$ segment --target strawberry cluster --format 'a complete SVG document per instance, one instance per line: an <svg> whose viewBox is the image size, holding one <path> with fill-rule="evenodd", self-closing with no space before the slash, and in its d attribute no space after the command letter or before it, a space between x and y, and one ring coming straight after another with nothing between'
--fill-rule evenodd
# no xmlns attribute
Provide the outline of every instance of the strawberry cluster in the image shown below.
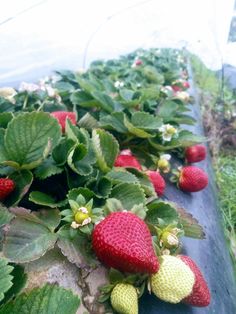
<svg viewBox="0 0 236 314"><path fill-rule="evenodd" d="M169 255L156 256L152 244L152 239L151 234L145 222L133 213L122 211L120 212L115 212L109 215L95 227L92 236L92 245L98 259L105 265L110 268L114 268L124 273L138 273L147 274L147 279L150 283L152 293L164 301L172 303L184 302L193 306L204 307L209 305L211 297L207 284L201 272L196 264L190 257L182 255L173 256ZM138 314L138 289L125 281L116 283L112 289L110 298L113 308L119 313Z"/></svg>
<svg viewBox="0 0 236 314"><path fill-rule="evenodd" d="M173 178L173 182L176 182L178 187L183 191L188 192L197 192L203 190L208 184L208 177L206 173L200 168L196 166L190 165L180 167L178 171L174 171L175 176ZM130 150L123 150L118 156L115 162L114 166L116 167L135 168L142 171L143 167L138 160L132 153ZM156 193L159 197L163 196L165 190L166 184L165 180L160 173L161 167L163 161L160 159L158 163L159 169L155 171L153 170L147 170L145 171L154 187ZM186 148L185 153L185 159L187 163L194 163L202 161L206 158L206 147L202 145L197 145ZM168 163L166 167L169 167L169 163Z"/></svg>

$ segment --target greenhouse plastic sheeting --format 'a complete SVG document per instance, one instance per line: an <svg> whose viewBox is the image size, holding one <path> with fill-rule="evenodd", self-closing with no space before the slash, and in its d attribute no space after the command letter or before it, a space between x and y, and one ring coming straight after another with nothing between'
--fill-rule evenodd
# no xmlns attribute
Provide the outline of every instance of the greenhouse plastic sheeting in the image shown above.
<svg viewBox="0 0 236 314"><path fill-rule="evenodd" d="M95 1L89 0L85 1L79 0L1 0L0 21L0 85L13 85L17 87L21 80L34 81L56 69L78 69L88 66L91 61L98 58L112 58L139 48L160 47L185 47L200 56L209 67L216 69L221 68L223 57L228 35L234 4L234 0L201 0L197 1L181 0L177 1L169 0L127 0L111 1L105 0Z"/></svg>

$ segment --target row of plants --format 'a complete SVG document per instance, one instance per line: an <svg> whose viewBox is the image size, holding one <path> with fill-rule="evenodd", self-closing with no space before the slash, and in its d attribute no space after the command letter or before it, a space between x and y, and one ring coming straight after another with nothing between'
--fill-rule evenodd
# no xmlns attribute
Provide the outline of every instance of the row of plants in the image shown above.
<svg viewBox="0 0 236 314"><path fill-rule="evenodd" d="M205 238L204 231L195 218L177 204L165 198L166 181L175 183L178 188L186 192L198 192L208 185L208 175L199 167L191 164L206 159L206 148L201 144L205 139L192 133L182 126L197 123L190 113L192 100L187 91L189 87L186 57L180 51L168 49L152 49L148 51L139 50L115 60L93 62L85 73L66 71L56 72L56 76L42 80L37 84L22 83L17 91L10 88L0 89L0 110L0 194L1 258L0 313L27 313L27 309L34 307L34 313L65 313L75 313L79 303L78 297L61 287L47 285L19 295L28 280L23 265L36 260L56 247L79 269L93 269L102 263L108 270L108 283L100 289L98 301L104 303L104 313L138 313L138 300L147 289L161 299L173 303L184 302L193 306L207 306L210 302L210 293L201 271L189 256L181 255L181 237Z"/></svg>
<svg viewBox="0 0 236 314"><path fill-rule="evenodd" d="M226 238L229 244L229 248L236 275L236 206L235 192L236 180L236 169L235 154L236 140L235 131L236 127L235 102L235 96L233 90L226 81L222 85L222 81L217 73L208 69L198 57L191 55L191 62L194 72L194 74L199 91L198 92L201 98L204 125L205 127L205 131L209 139L209 146L211 151L214 169L216 174L216 178L219 194L220 207L222 214Z"/></svg>

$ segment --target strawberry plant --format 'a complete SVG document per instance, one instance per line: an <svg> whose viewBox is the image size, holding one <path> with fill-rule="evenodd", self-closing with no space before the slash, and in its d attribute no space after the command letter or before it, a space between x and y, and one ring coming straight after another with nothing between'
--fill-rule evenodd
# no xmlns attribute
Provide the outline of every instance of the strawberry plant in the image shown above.
<svg viewBox="0 0 236 314"><path fill-rule="evenodd" d="M23 84L18 92L9 98L9 93L3 95L0 116L0 193L1 201L0 216L2 263L4 285L0 295L4 303L0 308L0 313L22 311L22 300L29 307L48 302L48 309L54 313L52 309L57 300L70 302L67 313L75 313L79 299L67 291L63 300L64 289L50 285L17 295L24 287L26 279L8 295L14 285L14 276L25 276L22 265L35 262L56 249L81 271L90 272L102 263L109 271L109 283L101 287L100 302L104 302L103 312L111 306L119 313L138 313L137 298L142 296L145 289L151 284L154 294L169 302L189 301L192 305L202 306L207 304L201 293L204 280L188 260L177 257L181 249L180 236L187 236L200 239L204 237L203 229L193 217L176 204L165 200L165 187L172 164L171 155L178 165L183 163L189 147L205 140L183 128L182 124L194 124L195 120L189 114L189 105L185 99L180 97L172 85L185 90L190 86L185 82L187 75L185 63L175 51L152 49L148 51L141 50L115 60L94 62L84 74L67 71L57 72L57 81L50 80L37 84ZM162 298L163 292L156 292L155 276L162 276L159 269L164 261L169 259L180 266L180 280L183 285L177 298ZM179 188L190 191L197 191L206 186L207 178L201 169L196 172L194 166L187 166L191 179L180 173ZM186 185L200 184L190 180L201 176L201 186L186 189ZM37 313L47 313L44 308L37 308ZM46 292L52 295L49 302L46 298ZM85 304L89 312L92 305ZM132 302L133 312L128 309Z"/></svg>

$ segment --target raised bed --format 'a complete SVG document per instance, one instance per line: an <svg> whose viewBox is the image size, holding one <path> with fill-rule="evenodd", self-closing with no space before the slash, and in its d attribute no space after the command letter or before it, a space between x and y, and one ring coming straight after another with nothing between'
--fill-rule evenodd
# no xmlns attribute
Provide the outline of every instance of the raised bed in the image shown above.
<svg viewBox="0 0 236 314"><path fill-rule="evenodd" d="M160 192L160 181L151 179L146 169L156 170L157 165L169 183L168 166L160 166L161 152L169 152L173 155L171 163L173 169L184 164L185 148L203 140L203 135L197 95L193 88L194 83L190 79L191 92L195 100L190 115L185 115L188 95L184 93L178 94L178 89L187 88L184 81L178 81L171 87L165 87L174 80L179 70L170 51L164 50L162 64L158 64L159 50L150 52L141 52L141 60L136 58L136 54L130 54L118 68L121 74L113 73L112 66L117 66L117 61L111 61L106 64L99 62L94 65L93 73L77 76L68 72L61 73L62 82L56 83L59 93L55 92L48 84L22 86L17 96L4 94L0 116L2 148L1 155L1 177L9 176L16 184L13 193L2 199L4 205L11 208L0 208L3 221L3 255L9 261L23 266L28 277L24 290L29 296L24 302L29 308L39 296L36 288L36 297L32 297L31 289L47 283L56 283L71 290L84 301L76 313L110 313L109 303L102 304L97 301L100 293L98 287L108 283L108 270L101 265L91 267L98 261L90 252L90 239L96 223L100 223L109 212L126 208L145 220L150 229L156 255L176 255L181 251L193 259L202 271L211 292L211 302L205 309L179 304L171 304L161 301L145 292L140 302L139 313L213 313L230 314L235 312L235 288L232 269L224 238L217 206L217 200L210 158L198 164L209 174L209 185L205 190L197 193L184 193L176 188L176 184L168 183L162 199L158 198L163 192L163 184ZM55 299L45 301L43 294L55 295L66 308L66 300L59 296L67 293L71 306L69 313L74 313L79 301L69 293L54 286L46 286L41 292L41 309L36 307L33 314L44 313L44 302L48 302L48 312L54 314ZM16 278L13 287L6 296L10 300L14 298L24 286L25 276L22 269L17 266L13 274ZM132 167L138 168L124 170L123 157L118 161L118 141L121 149L130 148L140 161L132 161ZM37 112L18 115L22 111L76 111L78 126L86 128L88 132L77 128L74 114L66 122L56 113L46 114ZM0 314L22 311L22 300L20 296L0 309ZM127 278L141 291L147 281L147 275L135 279ZM176 232L196 239L183 239L183 248L176 237ZM175 241L171 244L164 237L164 231L170 232ZM92 214L88 201L93 197L96 210ZM43 128L48 128L49 146L42 132ZM32 138L36 138L37 148L32 149ZM187 76L184 59L182 63L183 75ZM200 190L206 186L205 173L203 186L194 188ZM193 124L196 119L194 126L181 127L183 123ZM12 278L6 275L6 280L10 287ZM32 243L31 236L37 239L37 231L40 237ZM125 89L120 77L127 81ZM115 286L105 287L111 292ZM154 111L158 103L157 118ZM157 63L158 71L151 65ZM169 68L169 61L176 73ZM55 146L50 157L51 146ZM37 138L40 133L42 143ZM79 194L83 195L87 202L82 199ZM104 300L110 297L105 293ZM14 111L14 117L8 112ZM9 265L8 272L13 271ZM130 262L129 269L134 266ZM165 216L165 210L170 212ZM4 288L3 293L10 288Z"/></svg>

